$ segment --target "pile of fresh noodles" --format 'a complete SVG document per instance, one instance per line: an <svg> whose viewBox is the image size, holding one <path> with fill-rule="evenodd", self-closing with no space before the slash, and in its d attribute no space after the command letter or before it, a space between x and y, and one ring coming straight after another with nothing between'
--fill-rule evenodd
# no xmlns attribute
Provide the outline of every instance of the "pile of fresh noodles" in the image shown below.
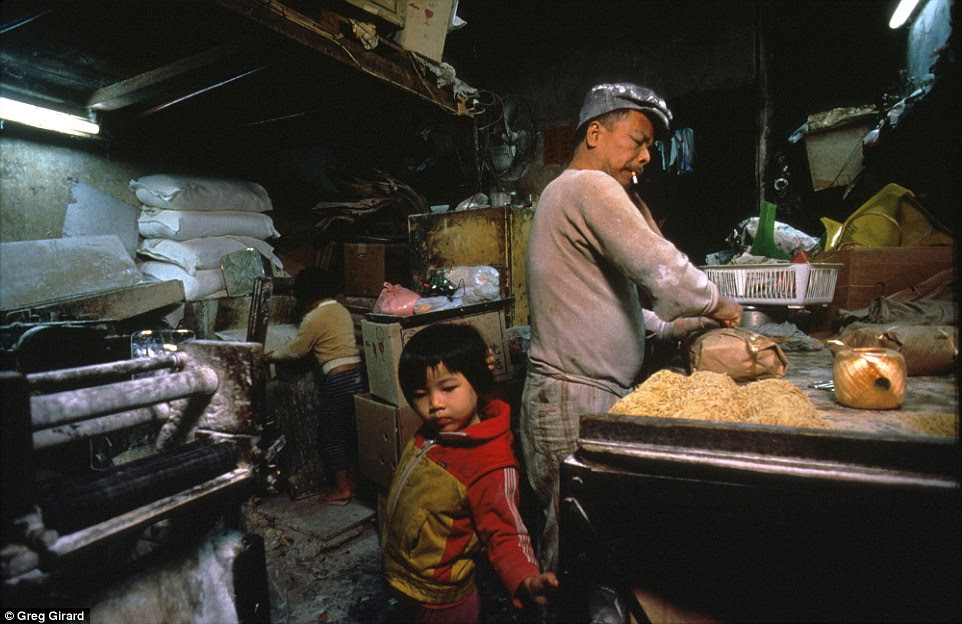
<svg viewBox="0 0 962 624"><path fill-rule="evenodd" d="M621 399L611 408L610 413L657 417L667 417L726 422L738 422L808 428L832 428L831 424L821 416L806 395L791 382L778 379L770 379L752 382L740 387L728 375L705 371L699 371L687 376L666 369L657 372L632 392Z"/></svg>

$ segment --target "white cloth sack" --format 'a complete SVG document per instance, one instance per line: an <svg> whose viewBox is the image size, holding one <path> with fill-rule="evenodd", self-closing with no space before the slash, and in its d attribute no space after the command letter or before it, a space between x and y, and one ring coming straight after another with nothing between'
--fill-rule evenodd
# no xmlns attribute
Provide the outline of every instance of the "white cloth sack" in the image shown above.
<svg viewBox="0 0 962 624"><path fill-rule="evenodd" d="M131 180L129 186L139 201L146 205L165 209L189 211L240 211L257 213L270 211L273 205L265 189L257 183L227 178L215 178L179 175L156 174L142 177L136 180Z"/></svg>
<svg viewBox="0 0 962 624"><path fill-rule="evenodd" d="M219 268L223 256L252 247L270 261L275 270L283 270L283 263L274 255L272 246L264 241L244 236L223 236L221 237L209 237L178 241L167 239L144 239L138 251L142 257L176 264L185 270L188 274L193 275L199 270Z"/></svg>
<svg viewBox="0 0 962 624"><path fill-rule="evenodd" d="M156 261L146 261L141 263L137 267L144 276L162 281L177 280L182 281L185 292L185 298L189 301L197 300L213 296L227 296L225 280L223 273L220 269L199 270L193 275L188 274L184 269L171 263Z"/></svg>
<svg viewBox="0 0 962 624"><path fill-rule="evenodd" d="M272 219L267 215L255 213L234 211L196 212L158 209L144 206L138 219L138 229L143 238L163 238L182 241L198 238L234 235L239 236L248 236L260 240L281 236L274 227Z"/></svg>

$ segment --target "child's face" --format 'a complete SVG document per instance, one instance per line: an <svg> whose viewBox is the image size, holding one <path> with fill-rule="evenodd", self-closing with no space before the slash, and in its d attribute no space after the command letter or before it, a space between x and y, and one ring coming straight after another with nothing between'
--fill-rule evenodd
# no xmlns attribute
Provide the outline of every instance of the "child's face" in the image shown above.
<svg viewBox="0 0 962 624"><path fill-rule="evenodd" d="M415 390L413 394L414 403L413 407L424 423L438 431L452 432L461 430L480 421L478 410L478 397L473 387L463 374L450 372L442 362L436 368L429 368L426 372L426 387Z"/></svg>

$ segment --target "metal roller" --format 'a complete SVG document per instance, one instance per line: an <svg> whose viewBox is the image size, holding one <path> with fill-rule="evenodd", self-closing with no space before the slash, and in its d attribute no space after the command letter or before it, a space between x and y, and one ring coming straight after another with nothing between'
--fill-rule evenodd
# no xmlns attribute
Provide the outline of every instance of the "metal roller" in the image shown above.
<svg viewBox="0 0 962 624"><path fill-rule="evenodd" d="M114 383L101 386L32 397L30 403L32 426L35 431L92 417L151 405L197 395L209 395L215 392L219 383L217 372L210 368L202 368L161 376Z"/></svg>
<svg viewBox="0 0 962 624"><path fill-rule="evenodd" d="M129 534L129 532L146 526L173 513L190 508L194 503L220 496L225 492L242 488L251 482L253 472L248 468L238 468L178 493L159 499L139 508L58 538L55 542L47 547L47 552L59 558L64 558L74 555L99 542L117 535Z"/></svg>
<svg viewBox="0 0 962 624"><path fill-rule="evenodd" d="M84 439L130 428L151 422L162 423L168 419L171 412L170 406L164 402L153 406L111 414L87 420L35 431L32 436L34 449L49 448L77 440Z"/></svg>
<svg viewBox="0 0 962 624"><path fill-rule="evenodd" d="M262 346L257 343L214 341L187 341L176 352L145 358L28 374L0 370L0 397L3 403L2 478L3 571L5 590L16 585L33 604L35 593L57 597L88 589L84 582L74 586L72 577L98 573L104 565L137 566L162 548L192 540L195 525L200 533L221 522L236 522L239 502L249 495L257 477L252 461L256 448L255 422L263 391ZM74 444L61 455L54 447L90 440L143 425L155 425L161 432L152 443L139 431L123 434L119 451L151 451L151 456L127 462L103 471L88 465L84 444ZM167 518L177 518L177 527L188 527L189 535L161 531L145 536L143 531ZM17 583L18 578L30 576L30 583Z"/></svg>
<svg viewBox="0 0 962 624"><path fill-rule="evenodd" d="M164 369L183 369L189 361L186 355L178 352L159 356L140 358L115 362L44 372L28 374L27 379L33 389L43 391L60 386L73 383L101 379L111 377L121 377L139 373L148 372Z"/></svg>
<svg viewBox="0 0 962 624"><path fill-rule="evenodd" d="M40 506L46 526L62 533L83 528L145 505L159 498L180 492L232 470L236 467L237 455L234 446L229 443L211 444L204 442L195 442L165 453L130 462L113 469L101 478L61 489L53 493L41 495Z"/></svg>

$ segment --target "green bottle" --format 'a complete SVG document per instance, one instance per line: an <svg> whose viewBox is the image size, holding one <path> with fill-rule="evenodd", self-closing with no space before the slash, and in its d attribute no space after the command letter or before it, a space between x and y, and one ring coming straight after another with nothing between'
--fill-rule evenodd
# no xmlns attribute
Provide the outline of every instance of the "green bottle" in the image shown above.
<svg viewBox="0 0 962 624"><path fill-rule="evenodd" d="M776 247L774 237L775 214L777 209L776 205L763 200L760 204L758 225L750 252L754 256L763 256L780 260L790 260L789 256L785 254Z"/></svg>

